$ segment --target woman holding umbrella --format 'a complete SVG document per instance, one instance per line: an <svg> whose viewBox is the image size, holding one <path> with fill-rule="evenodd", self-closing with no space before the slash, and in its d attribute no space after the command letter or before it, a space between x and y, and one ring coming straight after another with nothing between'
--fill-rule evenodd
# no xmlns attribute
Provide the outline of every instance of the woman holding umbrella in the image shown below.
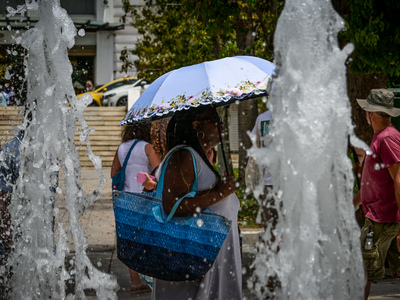
<svg viewBox="0 0 400 300"><path fill-rule="evenodd" d="M237 189L234 177L230 176L222 179L207 159L206 153L220 142L219 131L223 126L213 106L205 106L185 111L176 112L169 123L167 131L167 149L171 152L177 148L188 147L195 157L195 163L188 149L182 149L173 153L165 170L165 179L163 193L163 210L168 214L177 200L189 192L195 179L193 162L197 165L198 191L195 197L183 200L176 211L175 216L190 216L207 208L210 210L231 220L233 224L237 224L237 215L239 208L239 201L234 193ZM242 299L242 281L240 247L238 230L237 226L232 226L230 231L212 267L203 278L191 281L175 282L154 279L152 299ZM160 174L161 166L156 173L157 179Z"/></svg>
<svg viewBox="0 0 400 300"><path fill-rule="evenodd" d="M239 207L239 201L234 193L236 189L236 182L232 176L222 179L207 159L206 153L220 142L219 130L222 125L217 114L214 106L221 106L268 95L270 90L275 67L272 63L257 57L245 56L236 56L206 62L173 70L157 78L143 93L130 109L126 116L119 124L126 125L165 118L173 115L167 130L167 148L171 157L165 170L162 196L164 213L169 213L176 201L187 194L193 185L195 176L193 163L196 163L197 185L197 194L192 198L183 198L173 216L190 216L206 208L232 221L231 229L212 267L203 278L192 281L174 282L155 280L152 299L241 299L241 284L242 278L239 236L236 224ZM190 150L180 149L171 155L180 145L188 147L195 157L193 161ZM156 173L156 177L160 177L161 167Z"/></svg>

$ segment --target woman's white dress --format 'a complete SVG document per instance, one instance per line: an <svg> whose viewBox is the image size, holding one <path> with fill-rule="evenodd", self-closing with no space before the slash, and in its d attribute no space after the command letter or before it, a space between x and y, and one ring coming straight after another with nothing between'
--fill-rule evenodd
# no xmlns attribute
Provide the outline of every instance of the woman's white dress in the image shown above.
<svg viewBox="0 0 400 300"><path fill-rule="evenodd" d="M240 205L237 195L233 194L215 204L209 207L208 209L227 218L232 221L232 227L212 267L204 278L192 281L176 282L154 279L153 285L152 300L212 300L216 299L223 300L233 300L242 299L242 284L241 261L240 245L237 222L237 216ZM198 184L199 191L206 190L213 186L216 182L216 176L196 151L190 148L195 157L197 170ZM158 179L164 160L155 174Z"/></svg>

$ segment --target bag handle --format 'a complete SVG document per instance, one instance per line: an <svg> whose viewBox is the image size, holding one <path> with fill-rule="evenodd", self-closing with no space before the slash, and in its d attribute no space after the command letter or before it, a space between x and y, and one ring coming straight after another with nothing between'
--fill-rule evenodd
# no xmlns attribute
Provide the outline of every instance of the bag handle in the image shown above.
<svg viewBox="0 0 400 300"><path fill-rule="evenodd" d="M157 187L156 193L162 194L164 181L164 176L167 165L170 158L173 154L179 150L185 149L189 151L192 156L195 178L190 192L185 195L178 200L174 205L170 213L165 221L163 220L160 206L154 207L153 209L153 213L156 219L161 223L167 223L174 215L179 205L184 198L193 198L196 194L198 189L197 178L197 168L195 158L191 150L186 147L181 147L183 148L178 148L173 151L168 157L164 163L160 174L159 181Z"/></svg>
<svg viewBox="0 0 400 300"><path fill-rule="evenodd" d="M123 171L125 174L125 171L127 164L128 161L130 156L133 149L139 141L142 141L139 139L137 139L133 144L128 152L123 164L120 171Z"/></svg>

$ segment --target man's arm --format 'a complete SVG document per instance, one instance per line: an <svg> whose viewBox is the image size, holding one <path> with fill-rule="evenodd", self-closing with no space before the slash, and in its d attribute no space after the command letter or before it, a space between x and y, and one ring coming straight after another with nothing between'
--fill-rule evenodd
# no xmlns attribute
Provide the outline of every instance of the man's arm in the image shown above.
<svg viewBox="0 0 400 300"><path fill-rule="evenodd" d="M394 182L395 196L399 211L400 213L400 162L398 162L388 167L388 170Z"/></svg>
<svg viewBox="0 0 400 300"><path fill-rule="evenodd" d="M11 200L11 193L7 191L0 189L0 210L3 215L3 212L7 211L7 208Z"/></svg>
<svg viewBox="0 0 400 300"><path fill-rule="evenodd" d="M11 220L10 215L8 211L8 206L11 200L11 193L7 191L3 190L0 189L0 241L6 251L9 252L11 251L12 243L11 224Z"/></svg>
<svg viewBox="0 0 400 300"><path fill-rule="evenodd" d="M362 201L361 200L360 192L359 190L356 195L353 198L353 204L355 208L359 206L359 204L360 206Z"/></svg>

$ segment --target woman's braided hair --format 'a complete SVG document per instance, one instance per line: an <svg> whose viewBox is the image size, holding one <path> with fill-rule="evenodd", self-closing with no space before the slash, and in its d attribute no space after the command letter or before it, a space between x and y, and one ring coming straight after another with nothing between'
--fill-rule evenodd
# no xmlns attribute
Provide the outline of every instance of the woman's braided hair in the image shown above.
<svg viewBox="0 0 400 300"><path fill-rule="evenodd" d="M201 156L203 160L214 173L220 180L220 175L211 164L199 143L197 136L197 133L193 127L193 122L200 118L207 117L212 117L213 113L217 118L217 114L215 108L210 106L204 106L202 107L176 112L169 122L167 129L167 150L169 151L175 147L175 146L182 145L188 146L194 149Z"/></svg>

